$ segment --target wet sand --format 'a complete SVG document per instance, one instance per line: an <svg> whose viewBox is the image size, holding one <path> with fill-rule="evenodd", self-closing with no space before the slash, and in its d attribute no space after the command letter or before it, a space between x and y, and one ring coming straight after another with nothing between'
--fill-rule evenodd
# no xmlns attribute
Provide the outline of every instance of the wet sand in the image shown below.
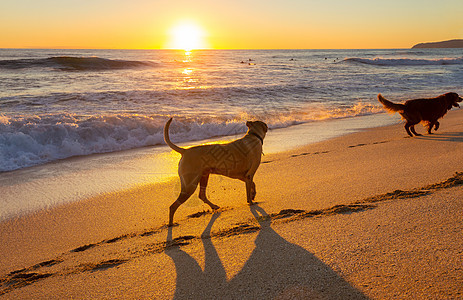
<svg viewBox="0 0 463 300"><path fill-rule="evenodd" d="M117 152L73 157L46 164L9 172L0 173L0 193L2 197L0 204L0 222L15 217L65 204L84 200L94 196L133 188L142 185L165 182L177 178L177 167L180 156L166 145L140 148ZM306 123L272 130L265 140L264 152L268 154L286 151L306 145L368 128L393 124L397 122L397 118L384 113L366 116ZM201 141L178 143L181 147L187 147L201 143L224 142L240 138L241 134L236 136L227 136Z"/></svg>
<svg viewBox="0 0 463 300"><path fill-rule="evenodd" d="M195 196L179 208L175 217L178 226L167 228L167 208L180 191L177 180L140 186L114 193L109 193L1 223L0 297L7 299L95 298L166 299L210 298L223 299L249 298L304 299L457 299L463 297L463 234L461 228L463 217L463 135L463 111L451 111L443 120L437 134L408 138L401 124L370 129L302 147L291 151L265 155L255 178L257 189L256 205L246 206L244 183L217 176L212 177L207 189L210 200L223 208L214 214Z"/></svg>

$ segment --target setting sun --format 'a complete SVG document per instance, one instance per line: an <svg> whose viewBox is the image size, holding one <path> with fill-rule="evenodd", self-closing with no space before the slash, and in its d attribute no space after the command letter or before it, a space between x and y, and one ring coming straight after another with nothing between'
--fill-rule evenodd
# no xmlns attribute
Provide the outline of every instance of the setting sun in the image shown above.
<svg viewBox="0 0 463 300"><path fill-rule="evenodd" d="M204 39L205 37L205 33L203 29L194 23L189 22L185 22L177 25L171 29L169 33L170 40L166 48L175 49L180 49L188 51L195 49L203 49L208 47Z"/></svg>

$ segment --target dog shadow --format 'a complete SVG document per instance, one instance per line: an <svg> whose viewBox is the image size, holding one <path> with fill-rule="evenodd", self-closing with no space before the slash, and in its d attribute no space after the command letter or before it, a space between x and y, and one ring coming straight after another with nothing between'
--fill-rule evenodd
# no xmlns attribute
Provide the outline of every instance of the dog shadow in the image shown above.
<svg viewBox="0 0 463 300"><path fill-rule="evenodd" d="M203 270L195 259L178 247L166 249L166 254L171 257L175 265L177 275L174 299L236 299L245 297L251 299L292 299L296 298L313 299L368 299L368 298L342 278L333 270L314 255L303 248L287 241L272 229L270 219L262 218L268 214L256 204L251 207L251 212L262 227L255 240L255 248L241 270L232 278L228 281L225 269L210 236L212 226L221 213L214 214L202 235L202 240L205 253L205 266ZM170 229L168 239L172 237Z"/></svg>
<svg viewBox="0 0 463 300"><path fill-rule="evenodd" d="M416 137L417 138L426 140L441 141L459 142L463 142L463 132L448 132L444 133L436 133L424 135Z"/></svg>

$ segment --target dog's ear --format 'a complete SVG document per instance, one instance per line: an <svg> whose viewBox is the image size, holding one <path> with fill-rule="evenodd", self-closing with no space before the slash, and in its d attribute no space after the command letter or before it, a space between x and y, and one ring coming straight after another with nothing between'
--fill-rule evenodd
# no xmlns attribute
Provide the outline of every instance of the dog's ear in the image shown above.
<svg viewBox="0 0 463 300"><path fill-rule="evenodd" d="M252 122L256 125L260 126L265 133L268 131L268 127L267 124L261 121L254 121L256 122Z"/></svg>
<svg viewBox="0 0 463 300"><path fill-rule="evenodd" d="M262 122L262 123L264 127L265 132L269 131L268 130L268 127L266 123Z"/></svg>
<svg viewBox="0 0 463 300"><path fill-rule="evenodd" d="M250 128L252 124L252 122L251 121L247 121L246 124L247 127Z"/></svg>

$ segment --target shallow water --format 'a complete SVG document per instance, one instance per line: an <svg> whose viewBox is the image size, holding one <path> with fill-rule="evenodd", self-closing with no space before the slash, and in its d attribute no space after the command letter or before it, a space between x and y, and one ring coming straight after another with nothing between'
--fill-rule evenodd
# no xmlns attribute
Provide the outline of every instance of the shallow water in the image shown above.
<svg viewBox="0 0 463 300"><path fill-rule="evenodd" d="M85 199L99 194L117 191L143 185L163 182L170 180L178 180L177 167L180 155L173 151L167 146L153 146L112 153L100 154L70 158L43 165L31 167L9 172L0 173L0 221L13 217L44 209L51 208L57 205ZM371 127L393 124L398 122L398 117L386 114L375 115L320 122L307 123L279 129L271 130L267 135L264 141L263 153L268 154L275 153L293 149L310 143L314 143ZM226 141L241 137L240 135L204 140L200 142ZM178 144L182 146L197 145L197 141Z"/></svg>

